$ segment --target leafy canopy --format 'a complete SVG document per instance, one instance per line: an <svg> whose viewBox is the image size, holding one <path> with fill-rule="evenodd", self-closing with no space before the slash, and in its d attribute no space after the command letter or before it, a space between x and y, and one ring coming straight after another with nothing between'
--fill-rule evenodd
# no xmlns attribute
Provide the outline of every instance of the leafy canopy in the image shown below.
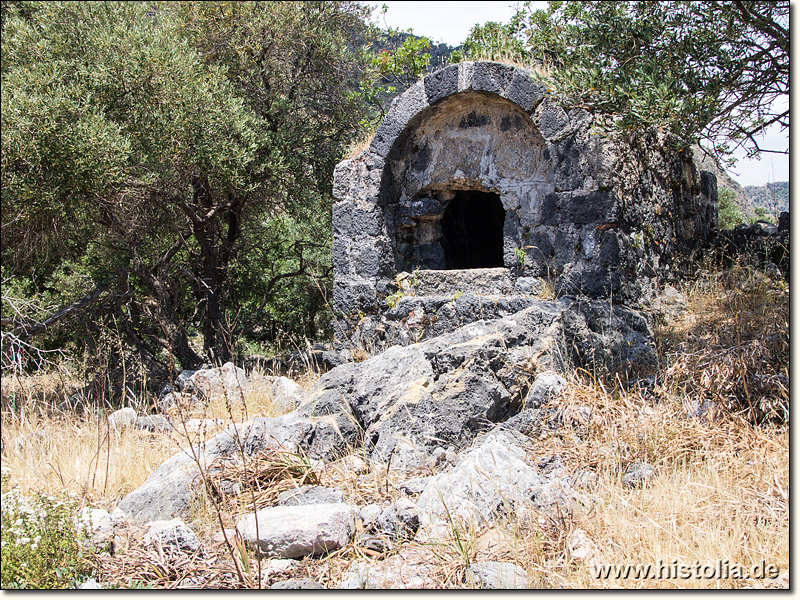
<svg viewBox="0 0 800 600"><path fill-rule="evenodd" d="M154 359L159 352L173 353L186 368L203 360L186 342L189 327L202 331L206 358L228 360L240 335L256 322L271 319L272 294L297 291L271 282L287 272L306 277L312 269L325 278L332 170L350 142L357 138L368 107L361 91L374 70L371 56L353 39L365 39L367 9L355 2L2 2L2 279L46 312L77 299L91 332L103 321L118 330L134 348ZM20 310L28 302L5 303L2 321L19 340L30 336L33 311ZM324 303L325 282L320 286L305 284L304 290L314 307ZM261 249L269 265L252 264L253 249ZM303 332L316 329L293 314ZM73 339L83 338L80 328L72 327Z"/></svg>
<svg viewBox="0 0 800 600"><path fill-rule="evenodd" d="M689 144L703 139L718 156L725 156L741 145L754 154L775 149L760 148L757 136L773 122L788 130L789 122L789 0L720 2L706 1L576 2L551 1L545 10L533 10L528 2L507 25L491 23L475 28L466 44L473 56L482 52L499 53L544 69L545 79L555 92L594 111L614 115L616 124L625 130L654 125L674 133Z"/></svg>

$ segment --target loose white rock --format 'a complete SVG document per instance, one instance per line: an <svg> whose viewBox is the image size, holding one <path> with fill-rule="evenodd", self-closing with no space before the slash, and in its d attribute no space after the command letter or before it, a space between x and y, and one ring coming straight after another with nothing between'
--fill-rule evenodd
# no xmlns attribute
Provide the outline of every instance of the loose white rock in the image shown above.
<svg viewBox="0 0 800 600"><path fill-rule="evenodd" d="M124 407L112 413L108 418L109 426L118 429L125 427L131 427L136 423L137 413L132 407Z"/></svg>
<svg viewBox="0 0 800 600"><path fill-rule="evenodd" d="M471 563L465 575L466 584L485 589L528 589L527 574L524 569L512 563L493 561Z"/></svg>
<svg viewBox="0 0 800 600"><path fill-rule="evenodd" d="M567 547L570 557L574 562L594 564L597 554L597 548L593 541L588 536L584 530L580 529L576 529L570 533L567 539Z"/></svg>
<svg viewBox="0 0 800 600"><path fill-rule="evenodd" d="M243 390L247 387L248 381L244 370L235 366L231 361L221 367L197 371L189 378L196 388L206 399L225 398L229 400L243 401Z"/></svg>
<svg viewBox="0 0 800 600"><path fill-rule="evenodd" d="M268 508L247 515L238 522L236 528L246 543L256 548L263 556L281 558L299 558L310 555L319 555L339 549L349 543L355 529L356 508L345 503L298 506L281 506ZM258 538L256 534L256 519L258 523Z"/></svg>
<svg viewBox="0 0 800 600"><path fill-rule="evenodd" d="M162 520L156 521L152 523L144 539L145 544L149 544L156 543L156 539L164 546L168 546L183 552L191 553L199 549L200 543L194 531L190 528L179 518L166 521Z"/></svg>
<svg viewBox="0 0 800 600"><path fill-rule="evenodd" d="M278 377L271 386L272 398L273 407L277 414L285 414L293 410L303 403L307 398L308 394L294 381L286 377Z"/></svg>
<svg viewBox="0 0 800 600"><path fill-rule="evenodd" d="M86 539L87 545L90 545L97 549L101 549L108 545L113 539L114 533L114 523L110 514L105 509L87 508L82 508L78 518L77 529L86 535Z"/></svg>

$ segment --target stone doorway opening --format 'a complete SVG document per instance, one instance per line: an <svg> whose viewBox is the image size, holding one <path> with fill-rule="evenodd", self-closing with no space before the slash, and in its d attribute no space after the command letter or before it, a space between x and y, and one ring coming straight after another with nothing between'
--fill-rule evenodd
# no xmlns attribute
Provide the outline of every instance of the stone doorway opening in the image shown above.
<svg viewBox="0 0 800 600"><path fill-rule="evenodd" d="M505 213L499 194L474 190L455 191L455 196L448 202L441 220L441 244L444 254L444 269L469 269L503 267L503 233Z"/></svg>

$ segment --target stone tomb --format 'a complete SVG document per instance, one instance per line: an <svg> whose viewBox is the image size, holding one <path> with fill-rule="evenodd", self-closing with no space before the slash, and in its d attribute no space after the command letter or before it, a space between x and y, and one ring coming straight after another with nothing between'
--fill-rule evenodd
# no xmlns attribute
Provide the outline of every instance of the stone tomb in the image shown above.
<svg viewBox="0 0 800 600"><path fill-rule="evenodd" d="M396 98L368 148L356 157L340 162L335 171L333 221L334 304L337 341L382 346L413 342L464 324L471 317L462 310L452 323L445 318L433 328L430 317L465 294L477 299L480 310L473 320L488 317L482 306L493 306L497 317L519 306L519 301L497 313L499 304L546 291L559 296L584 296L634 304L651 296L656 285L671 278L710 239L716 226L716 180L712 174L696 170L690 150L676 151L671 139L653 130L624 137L599 127L594 115L584 108L562 106L523 69L495 62L463 62L435 72ZM419 317L421 311L429 318L414 335L399 339L386 330ZM420 295L439 299L424 307Z"/></svg>

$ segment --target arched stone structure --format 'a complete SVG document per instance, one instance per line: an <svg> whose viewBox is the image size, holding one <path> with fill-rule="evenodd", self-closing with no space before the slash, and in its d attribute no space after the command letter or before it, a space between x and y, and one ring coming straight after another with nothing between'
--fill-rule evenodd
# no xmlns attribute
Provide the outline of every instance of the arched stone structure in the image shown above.
<svg viewBox="0 0 800 600"><path fill-rule="evenodd" d="M391 312L404 274L411 272L430 289L442 298L468 292L486 296L526 296L545 278L559 295L584 295L595 298L615 297L615 302L637 302L649 294L654 278L662 277L705 240L716 225L716 185L712 174L698 174L690 153L670 151L663 136L652 130L622 141L621 136L603 133L587 109L562 107L522 69L495 62L465 62L447 67L425 78L396 98L367 150L337 166L334 176L333 242L334 298L338 338L348 337L357 323L373 317L372 329Z"/></svg>

